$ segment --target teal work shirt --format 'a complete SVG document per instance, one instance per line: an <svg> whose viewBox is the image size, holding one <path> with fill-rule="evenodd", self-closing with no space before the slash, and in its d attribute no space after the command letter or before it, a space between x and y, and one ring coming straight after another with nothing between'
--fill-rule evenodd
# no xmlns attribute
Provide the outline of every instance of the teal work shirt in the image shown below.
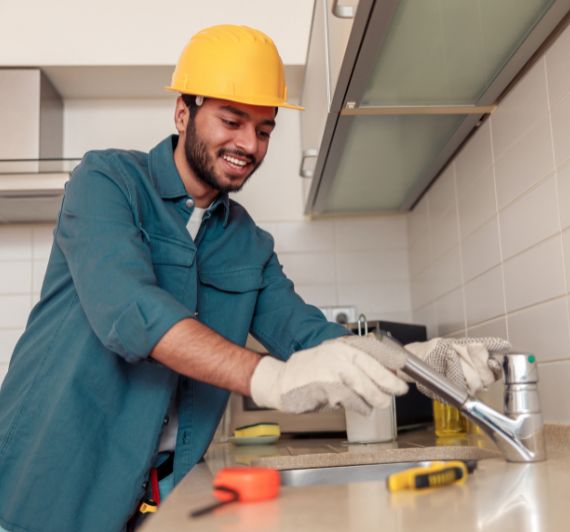
<svg viewBox="0 0 570 532"><path fill-rule="evenodd" d="M179 422L174 468L176 483L194 466L206 450L226 404L229 392L179 375L148 357L154 345L176 322L192 316L238 345L244 345L249 331L274 355L286 360L293 352L347 333L341 326L327 322L319 310L303 302L283 272L274 251L272 236L256 226L243 207L223 194L207 211L195 241L185 229L193 207L174 164L173 153L177 136L165 139L148 153L114 150L88 152L67 185L39 303L33 309L25 331L15 349L0 394L0 525L11 531L46 532L109 532L121 530L143 495L172 395L178 392Z"/></svg>

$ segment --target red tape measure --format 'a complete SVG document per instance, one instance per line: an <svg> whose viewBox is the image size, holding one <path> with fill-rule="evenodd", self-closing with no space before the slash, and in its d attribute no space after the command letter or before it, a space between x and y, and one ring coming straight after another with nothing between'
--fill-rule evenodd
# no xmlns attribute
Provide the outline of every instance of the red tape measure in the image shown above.
<svg viewBox="0 0 570 532"><path fill-rule="evenodd" d="M216 475L214 479L214 496L220 501L213 504L190 513L194 517L208 513L218 507L235 501L244 502L253 502L271 499L277 497L280 487L280 475L278 471L270 468L256 467L228 467L220 470Z"/></svg>

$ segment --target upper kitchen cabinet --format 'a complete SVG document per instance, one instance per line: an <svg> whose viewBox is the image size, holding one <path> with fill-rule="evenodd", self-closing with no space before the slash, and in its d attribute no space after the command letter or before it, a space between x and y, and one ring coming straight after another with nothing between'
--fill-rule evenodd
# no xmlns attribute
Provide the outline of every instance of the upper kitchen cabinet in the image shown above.
<svg viewBox="0 0 570 532"><path fill-rule="evenodd" d="M320 76L320 97L315 110L305 111L302 128L304 154L314 154L316 159L306 203L306 212L312 214L398 211L410 209L485 115L492 112L498 99L532 56L570 10L570 0L360 0L348 40L336 39L335 46L347 44L334 87L329 92L324 91L322 79L330 84L331 69L323 75L320 65L311 73L311 59L323 32L330 40L335 36L319 18L319 1L315 10L307 67L307 76L302 104L309 110L313 105L310 95L318 90L315 76ZM311 173L305 158L300 175ZM329 12L324 20L333 20Z"/></svg>
<svg viewBox="0 0 570 532"><path fill-rule="evenodd" d="M305 109L301 117L301 137L302 155L300 173L306 180L304 181L305 195L308 193L315 166L315 162L323 136L327 119L333 108L333 96L337 96L335 111L340 109L341 101L335 91L338 81L341 66L349 38L356 9L357 0L339 5L338 0L315 0L313 17L305 73L305 79L301 98Z"/></svg>

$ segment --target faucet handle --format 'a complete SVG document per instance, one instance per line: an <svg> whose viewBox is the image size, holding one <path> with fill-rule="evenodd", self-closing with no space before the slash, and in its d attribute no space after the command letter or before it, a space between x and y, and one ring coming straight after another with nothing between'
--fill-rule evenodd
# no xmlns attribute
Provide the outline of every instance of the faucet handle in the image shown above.
<svg viewBox="0 0 570 532"><path fill-rule="evenodd" d="M516 384L538 383L538 375L536 359L534 355L526 353L513 353L503 355L502 365L505 385Z"/></svg>

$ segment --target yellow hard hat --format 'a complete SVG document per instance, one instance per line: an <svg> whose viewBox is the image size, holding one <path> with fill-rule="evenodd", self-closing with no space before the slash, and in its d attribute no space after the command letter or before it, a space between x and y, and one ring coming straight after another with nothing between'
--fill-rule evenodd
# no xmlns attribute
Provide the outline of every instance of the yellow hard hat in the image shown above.
<svg viewBox="0 0 570 532"><path fill-rule="evenodd" d="M254 105L300 109L304 108L287 103L287 92L283 64L273 41L262 32L245 26L225 25L218 25L202 30L194 35L183 51L173 74L171 84L167 89L185 94L199 95Z"/></svg>

